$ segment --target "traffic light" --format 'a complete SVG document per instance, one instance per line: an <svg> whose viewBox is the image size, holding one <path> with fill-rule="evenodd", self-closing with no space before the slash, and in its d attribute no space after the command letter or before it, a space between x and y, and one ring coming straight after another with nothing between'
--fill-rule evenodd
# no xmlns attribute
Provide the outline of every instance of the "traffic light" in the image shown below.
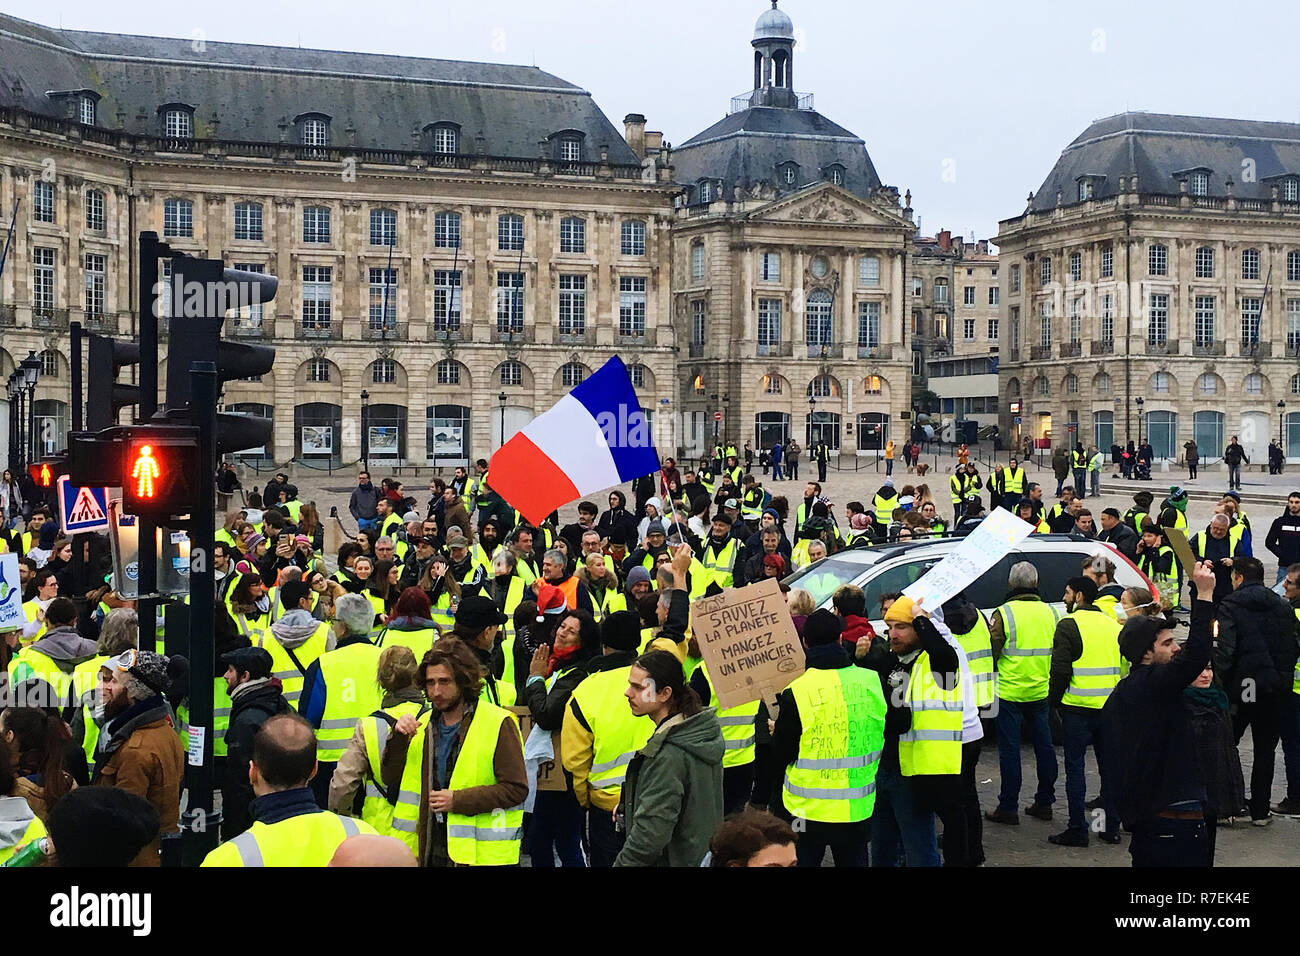
<svg viewBox="0 0 1300 956"><path fill-rule="evenodd" d="M59 477L68 473L67 460L64 456L56 456L32 463L27 466L28 474L37 488L43 491L52 491L56 488Z"/></svg>
<svg viewBox="0 0 1300 956"><path fill-rule="evenodd" d="M86 423L86 430L99 431L117 423L118 412L123 408L140 404L140 386L118 383L117 379L120 369L140 363L140 347L138 342L119 341L92 334L84 336L89 342Z"/></svg>
<svg viewBox="0 0 1300 956"><path fill-rule="evenodd" d="M122 468L119 482L123 492L123 511L164 524L172 517L194 512L199 504L199 478L200 462L198 438L195 429L181 426L141 425L124 429Z"/></svg>
<svg viewBox="0 0 1300 956"><path fill-rule="evenodd" d="M191 400L190 366L196 361L216 362L219 388L227 381L256 377L271 371L275 358L275 348L220 340L225 312L267 304L275 298L279 280L273 275L224 268L222 260L205 260L182 256L173 258L172 317L170 321L167 366L166 406L172 411L188 407ZM271 443L272 422L264 417L221 412L217 417L216 457Z"/></svg>

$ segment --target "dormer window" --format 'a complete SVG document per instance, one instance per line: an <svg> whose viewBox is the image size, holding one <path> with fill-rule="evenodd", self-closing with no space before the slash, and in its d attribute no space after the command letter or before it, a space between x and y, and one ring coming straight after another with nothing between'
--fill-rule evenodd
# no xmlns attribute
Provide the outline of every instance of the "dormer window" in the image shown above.
<svg viewBox="0 0 1300 956"><path fill-rule="evenodd" d="M1081 179L1078 183L1077 201L1082 202L1086 201L1089 197L1089 185L1087 181Z"/></svg>
<svg viewBox="0 0 1300 956"><path fill-rule="evenodd" d="M184 104L167 104L159 109L162 119L162 134L165 139L175 141L188 141L193 139L194 131L194 125L193 121L194 107Z"/></svg>
<svg viewBox="0 0 1300 956"><path fill-rule="evenodd" d="M459 152L459 127L451 123L436 123L425 128L428 145L432 152L436 154L453 155Z"/></svg>
<svg viewBox="0 0 1300 956"><path fill-rule="evenodd" d="M1294 177L1288 177L1283 181L1281 193L1284 201L1291 202L1295 202L1300 201L1300 178Z"/></svg>
<svg viewBox="0 0 1300 956"><path fill-rule="evenodd" d="M1197 196L1207 196L1209 192L1209 173L1202 171L1197 171L1192 173L1189 179L1189 190L1192 195Z"/></svg>
<svg viewBox="0 0 1300 956"><path fill-rule="evenodd" d="M699 202L702 204L707 204L712 202L713 198L712 184L706 180L699 183Z"/></svg>
<svg viewBox="0 0 1300 956"><path fill-rule="evenodd" d="M799 178L799 165L792 161L788 161L777 166L778 176L778 181L786 186L797 186Z"/></svg>
<svg viewBox="0 0 1300 956"><path fill-rule="evenodd" d="M324 147L329 145L329 120L321 117L312 117L301 120L301 138L303 146L314 147Z"/></svg>
<svg viewBox="0 0 1300 956"><path fill-rule="evenodd" d="M88 95L82 94L79 99L79 120L81 124L89 126L96 125L97 104L95 98Z"/></svg>
<svg viewBox="0 0 1300 956"><path fill-rule="evenodd" d="M823 179L837 186L843 186L845 182L845 167L839 164L833 164L823 169Z"/></svg>
<svg viewBox="0 0 1300 956"><path fill-rule="evenodd" d="M574 137L565 137L560 140L559 147L559 157L562 162L569 163L578 163L581 159L581 141Z"/></svg>

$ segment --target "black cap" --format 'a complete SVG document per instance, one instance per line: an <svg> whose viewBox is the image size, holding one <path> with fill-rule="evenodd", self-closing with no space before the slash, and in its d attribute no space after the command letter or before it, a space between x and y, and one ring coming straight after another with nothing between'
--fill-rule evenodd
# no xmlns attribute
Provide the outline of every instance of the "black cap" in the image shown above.
<svg viewBox="0 0 1300 956"><path fill-rule="evenodd" d="M1089 578L1082 576L1077 576L1069 579L1066 583L1066 587L1073 590L1076 594L1081 596L1089 603L1094 602L1097 596L1099 590L1096 582Z"/></svg>
<svg viewBox="0 0 1300 956"><path fill-rule="evenodd" d="M601 645L620 651L636 651L640 644L641 621L638 615L631 611L616 611L606 616L601 623Z"/></svg>
<svg viewBox="0 0 1300 956"><path fill-rule="evenodd" d="M494 601L481 595L471 595L462 598L457 611L455 619L463 632L476 633L494 625L505 625L508 619L505 614L498 610Z"/></svg>
<svg viewBox="0 0 1300 956"><path fill-rule="evenodd" d="M1117 509L1113 508L1109 508L1103 509L1102 514L1110 516L1118 520L1122 517Z"/></svg>
<svg viewBox="0 0 1300 956"><path fill-rule="evenodd" d="M159 836L160 818L155 808L144 798L117 787L92 786L75 789L59 800L50 811L46 822L51 839L57 849L59 865L65 868L98 867L126 867L149 844Z"/></svg>
<svg viewBox="0 0 1300 956"><path fill-rule="evenodd" d="M253 679L265 679L271 676L273 665L273 661L270 654L265 649L258 647L245 647L229 651L221 656L221 662L233 667L238 672L248 672Z"/></svg>
<svg viewBox="0 0 1300 956"><path fill-rule="evenodd" d="M822 608L815 611L805 621L802 635L806 644L810 647L819 645L832 644L839 640L843 631L843 621L830 610Z"/></svg>

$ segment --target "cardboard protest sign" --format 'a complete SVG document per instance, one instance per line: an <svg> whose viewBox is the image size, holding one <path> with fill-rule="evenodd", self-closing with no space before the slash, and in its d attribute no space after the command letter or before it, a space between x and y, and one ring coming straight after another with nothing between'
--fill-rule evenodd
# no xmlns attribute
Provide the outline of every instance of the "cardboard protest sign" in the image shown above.
<svg viewBox="0 0 1300 956"><path fill-rule="evenodd" d="M922 600L924 609L934 610L970 585L1034 531L1033 527L1005 509L997 508L987 517L950 553L928 572L904 590L904 595L915 600Z"/></svg>
<svg viewBox="0 0 1300 956"><path fill-rule="evenodd" d="M692 632L708 670L708 676L717 696L719 709L726 709L757 700L772 698L805 670L804 651L777 581L771 578L742 588L725 590L721 594L696 600L691 606Z"/></svg>
<svg viewBox="0 0 1300 956"><path fill-rule="evenodd" d="M25 614L22 608L22 592L18 584L18 556L13 553L0 554L0 631L6 631L20 629L27 623Z"/></svg>
<svg viewBox="0 0 1300 956"><path fill-rule="evenodd" d="M567 790L566 780L560 758L560 733L556 731L551 734L554 759L539 762L537 769L537 790L548 792L563 792ZM527 740L534 727L529 708L521 706L512 706L507 709L516 715L523 740Z"/></svg>
<svg viewBox="0 0 1300 956"><path fill-rule="evenodd" d="M1163 532L1185 573L1188 578L1193 577L1195 572L1195 557L1186 534L1182 529L1163 527Z"/></svg>

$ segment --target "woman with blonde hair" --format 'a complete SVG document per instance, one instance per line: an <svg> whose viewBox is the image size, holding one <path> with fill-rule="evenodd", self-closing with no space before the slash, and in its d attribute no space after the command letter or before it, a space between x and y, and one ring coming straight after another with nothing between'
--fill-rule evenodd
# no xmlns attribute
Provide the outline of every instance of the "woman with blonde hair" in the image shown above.
<svg viewBox="0 0 1300 956"><path fill-rule="evenodd" d="M812 593L802 588L792 588L786 596L788 608L791 614L797 632L802 636L803 626L808 616L812 614L815 609Z"/></svg>

